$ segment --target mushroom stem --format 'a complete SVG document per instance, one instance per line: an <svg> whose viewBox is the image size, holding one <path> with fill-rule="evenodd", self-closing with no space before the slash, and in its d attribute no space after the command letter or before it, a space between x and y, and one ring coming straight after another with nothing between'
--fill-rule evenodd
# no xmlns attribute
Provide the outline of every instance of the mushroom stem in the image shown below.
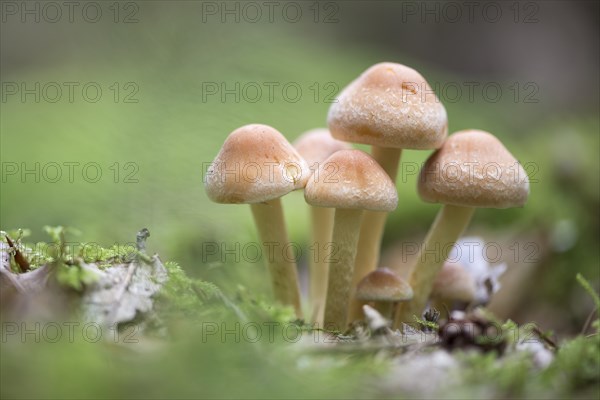
<svg viewBox="0 0 600 400"><path fill-rule="evenodd" d="M293 255L286 253L289 243L280 199L278 198L262 203L251 204L252 213L256 224L263 248L263 254L266 258L271 278L274 295L277 300L283 304L293 306L297 317L302 319L302 314L296 262L295 261Z"/></svg>
<svg viewBox="0 0 600 400"><path fill-rule="evenodd" d="M309 270L309 294L312 310L312 322L321 325L323 320L326 296L327 292L328 270L328 262L330 251L329 243L331 242L335 211L335 208L311 206L312 225L313 249L310 259Z"/></svg>
<svg viewBox="0 0 600 400"><path fill-rule="evenodd" d="M371 155L386 172L394 182L395 181L397 174L401 153L401 149L397 148L388 148L377 146L372 146Z"/></svg>
<svg viewBox="0 0 600 400"><path fill-rule="evenodd" d="M395 302L394 302L377 301L374 308L387 320L389 320L392 316L392 312Z"/></svg>
<svg viewBox="0 0 600 400"><path fill-rule="evenodd" d="M471 207L462 207L446 204L441 208L422 245L416 262L411 271L409 280L414 292L414 296L412 300L401 304L397 307L394 326L399 328L403 322L408 323L412 321L413 314L420 317L430 295L435 278L442 267L452 247L459 238L469 223L475 209Z"/></svg>
<svg viewBox="0 0 600 400"><path fill-rule="evenodd" d="M379 261L379 256L384 229L388 213L377 211L365 211L359 239L354 272L351 286L354 291L358 282L372 271L376 269ZM372 146L372 156L385 171L394 183L395 182L401 153L401 149ZM349 311L349 320L361 319L363 315L362 307L366 302L359 300L352 296Z"/></svg>
<svg viewBox="0 0 600 400"><path fill-rule="evenodd" d="M341 331L346 328L348 312L348 305L351 293L351 285L359 236L360 226L363 214L363 211L358 209L336 209L335 213L332 240L334 246L329 265L329 276L328 280L326 304L324 318L324 328L332 330Z"/></svg>

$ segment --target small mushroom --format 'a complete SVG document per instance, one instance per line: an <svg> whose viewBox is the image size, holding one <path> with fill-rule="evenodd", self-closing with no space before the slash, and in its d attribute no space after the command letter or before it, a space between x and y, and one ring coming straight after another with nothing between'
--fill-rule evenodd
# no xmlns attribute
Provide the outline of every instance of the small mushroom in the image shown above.
<svg viewBox="0 0 600 400"><path fill-rule="evenodd" d="M328 116L328 124L333 136L340 140L371 145L373 158L378 162L395 183L401 153L401 149L436 149L440 147L447 135L447 115L445 109L423 76L413 69L397 63L386 62L373 65L342 91L330 108ZM384 212L366 211L361 230L352 287L377 267L384 227L388 214ZM350 314L351 319L360 318L362 313L361 301L352 300Z"/></svg>
<svg viewBox="0 0 600 400"><path fill-rule="evenodd" d="M261 239L270 272L275 298L283 304L293 306L297 315L300 319L302 315L296 263L294 258L283 253L288 241L280 198L293 190L303 188L309 176L309 170L306 163L280 132L269 126L257 124L242 126L230 134L206 174L205 187L209 198L217 203L236 204L250 204L259 235Z"/></svg>
<svg viewBox="0 0 600 400"><path fill-rule="evenodd" d="M501 287L500 278L507 270L507 264L503 263L495 265L491 265L485 255L486 244L482 238L478 237L462 237L455 245L449 255L448 259L458 263L473 277L475 284L475 297L471 306L487 305L495 293L499 291ZM481 250L472 252L463 250L468 246Z"/></svg>
<svg viewBox="0 0 600 400"><path fill-rule="evenodd" d="M431 298L432 306L441 312L445 310L452 311L456 303L461 303L467 305L474 301L476 293L476 285L474 277L459 263L446 261L436 277L431 292Z"/></svg>
<svg viewBox="0 0 600 400"><path fill-rule="evenodd" d="M356 291L356 296L359 300L367 302L375 302L375 307L380 313L384 317L388 319L391 317L393 307L395 303L412 299L413 295L413 291L409 284L394 272L387 268L378 268L367 275L359 282Z"/></svg>
<svg viewBox="0 0 600 400"><path fill-rule="evenodd" d="M443 204L421 247L416 263L412 269L409 280L415 293L413 300L398 306L396 314L395 325L410 321L413 315L420 316L428 298L437 275L452 248L467 226L476 207L491 208L522 207L525 203L529 193L529 179L523 168L498 139L488 132L477 130L464 130L451 135L440 149L430 156L421 171L418 183L418 189L421 199L427 202Z"/></svg>
<svg viewBox="0 0 600 400"><path fill-rule="evenodd" d="M311 205L321 207L332 207L336 208L332 238L334 248L329 265L328 285L324 318L324 324L326 328L340 331L345 328L347 323L348 305L350 298L350 287L355 261L356 249L363 210L385 211L389 212L396 208L398 199L395 186L386 173L372 157L360 150L342 150L333 154L318 169L319 179L310 179L305 188L305 200ZM321 179L326 176L325 169L329 164L335 166L336 175Z"/></svg>
<svg viewBox="0 0 600 400"><path fill-rule="evenodd" d="M331 238L335 209L326 207L310 207L312 222L312 239L313 253L309 258L309 297L312 313L312 321L318 324L322 324L326 295L328 271L328 264L326 254ZM304 132L293 144L298 153L303 157L312 171L317 170L327 158L337 151L351 149L349 144L333 138L327 129L319 128ZM327 177L313 176L308 179L326 179Z"/></svg>

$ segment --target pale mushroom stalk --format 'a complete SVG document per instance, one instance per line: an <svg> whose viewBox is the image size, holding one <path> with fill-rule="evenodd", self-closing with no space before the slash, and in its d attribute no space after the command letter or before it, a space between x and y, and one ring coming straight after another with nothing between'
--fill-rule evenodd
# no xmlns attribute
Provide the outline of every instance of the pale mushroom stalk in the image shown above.
<svg viewBox="0 0 600 400"><path fill-rule="evenodd" d="M401 148L387 148L373 145L371 152L372 157L376 160L393 181L395 181L397 174L401 153Z"/></svg>
<svg viewBox="0 0 600 400"><path fill-rule="evenodd" d="M280 199L277 198L263 203L251 204L251 208L254 219L263 247L263 256L267 259L267 263L271 278L271 282L275 298L283 304L292 305L298 318L302 316L301 302L297 276L296 263L293 254L286 254L284 251L289 242L285 225L284 217Z"/></svg>
<svg viewBox="0 0 600 400"><path fill-rule="evenodd" d="M403 322L407 323L412 321L413 315L420 317L429 297L437 274L442 267L452 247L462 234L468 225L475 210L473 207L462 207L445 204L440 210L421 247L416 263L412 268L410 276L410 283L414 290L414 296L412 300L399 305L396 311L395 326L399 326Z"/></svg>
<svg viewBox="0 0 600 400"><path fill-rule="evenodd" d="M333 179L310 179L305 188L305 199L311 206L330 207L336 208L332 237L333 251L329 265L328 288L323 326L327 329L342 331L347 327L348 308L351 292L351 282L355 263L356 247L358 241L363 210L393 211L396 207L398 199L395 186L386 173L372 157L360 150L340 150L331 155L319 168L319 177L322 177L328 165L335 165L337 173Z"/></svg>
<svg viewBox="0 0 600 400"><path fill-rule="evenodd" d="M379 257L385 224L388 216L388 212L369 211L365 211L360 233L356 258L356 263L352 283L352 288L355 289L358 282L362 279L370 272L377 268L379 261ZM395 148L387 148L373 145L371 153L373 157L388 175L393 182L395 182L397 174L401 153L401 149ZM349 320L361 319L363 313L362 306L366 303L352 296L349 312Z"/></svg>
<svg viewBox="0 0 600 400"><path fill-rule="evenodd" d="M378 301L380 302L376 302L374 308L385 318L389 320L395 305L396 305L396 302L384 302Z"/></svg>
<svg viewBox="0 0 600 400"><path fill-rule="evenodd" d="M348 314L348 305L351 294L351 281L355 264L356 248L358 242L360 227L363 211L356 209L336 209L335 214L334 225L332 237L332 241L334 248L329 265L329 274L326 303L324 318L324 326L327 329L338 330L345 328Z"/></svg>
<svg viewBox="0 0 600 400"><path fill-rule="evenodd" d="M312 232L311 243L312 249L309 259L309 301L311 309L311 321L318 325L322 324L324 311L328 276L328 260L331 249L331 239L335 209L330 207L323 207L309 206L312 220ZM293 144L298 153L302 156L313 172L329 157L337 151L352 149L349 144L333 138L328 130L323 128L316 128L303 133ZM308 179L325 179L329 176L321 176L317 175Z"/></svg>
<svg viewBox="0 0 600 400"><path fill-rule="evenodd" d="M328 272L329 268L328 261L332 250L330 244L332 240L332 233L334 222L335 209L327 207L322 207L310 206L312 222L312 227L313 249L309 263L309 297L312 302L312 321L320 325L323 320L328 281Z"/></svg>

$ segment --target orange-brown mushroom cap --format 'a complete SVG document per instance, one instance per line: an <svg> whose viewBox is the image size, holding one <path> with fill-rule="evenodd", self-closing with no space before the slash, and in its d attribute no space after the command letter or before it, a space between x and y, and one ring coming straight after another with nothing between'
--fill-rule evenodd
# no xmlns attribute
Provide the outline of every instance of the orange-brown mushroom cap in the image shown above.
<svg viewBox="0 0 600 400"><path fill-rule="evenodd" d="M306 161L310 168L322 163L330 156L337 151L350 149L352 148L350 144L333 138L328 130L324 128L316 128L308 131L304 133L293 142L293 146L297 151Z"/></svg>
<svg viewBox="0 0 600 400"><path fill-rule="evenodd" d="M424 78L415 70L400 64L384 62L372 66L344 89L330 108L328 116L328 125L333 136L341 140L390 148L425 149L434 149L441 146L447 134L447 117L446 110Z"/></svg>
<svg viewBox="0 0 600 400"><path fill-rule="evenodd" d="M396 208L398 201L398 195L394 184L386 173L372 157L360 150L341 150L332 155L320 165L318 169L309 180L305 188L305 201L314 206L348 209L359 209L377 211L391 211Z"/></svg>
<svg viewBox="0 0 600 400"><path fill-rule="evenodd" d="M529 180L527 174L519 163L497 138L488 132L477 130L464 130L451 135L440 149L435 152L426 162L421 171L418 183L418 191L421 198L427 202L449 204L459 206L501 208L519 207L525 205L529 192Z"/></svg>
<svg viewBox="0 0 600 400"><path fill-rule="evenodd" d="M470 302L474 300L476 292L476 285L473 276L461 265L457 263L445 262L441 270L437 275L432 288L431 297L438 298L443 300L454 301Z"/></svg>
<svg viewBox="0 0 600 400"><path fill-rule="evenodd" d="M410 285L393 271L387 268L378 268L367 275L357 284L356 296L359 300L368 301L379 301L390 302L410 300L413 296L413 291Z"/></svg>
<svg viewBox="0 0 600 400"><path fill-rule="evenodd" d="M215 159L208 169L205 179L205 186L209 199L219 203L262 203L280 197L294 190L304 187L310 175L308 165L281 133L270 126L258 124L252 124L238 128L229 135Z"/></svg>

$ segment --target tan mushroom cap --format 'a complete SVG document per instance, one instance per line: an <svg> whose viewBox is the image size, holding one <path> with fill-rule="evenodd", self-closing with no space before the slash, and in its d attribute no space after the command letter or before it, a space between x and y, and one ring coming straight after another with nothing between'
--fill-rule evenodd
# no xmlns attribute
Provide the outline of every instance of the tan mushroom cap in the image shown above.
<svg viewBox="0 0 600 400"><path fill-rule="evenodd" d="M332 155L320 165L318 169L308 182L305 188L305 198L308 203L315 206L349 209L360 209L376 211L391 211L396 208L398 201L398 195L394 184L386 173L372 157L360 150L341 150Z"/></svg>
<svg viewBox="0 0 600 400"><path fill-rule="evenodd" d="M280 197L296 189L304 188L310 174L308 165L280 132L270 126L258 124L251 124L239 128L232 132L225 141L220 151L208 169L205 179L205 186L209 199L219 203L262 203Z"/></svg>
<svg viewBox="0 0 600 400"><path fill-rule="evenodd" d="M293 142L293 146L297 151L305 160L310 168L314 168L315 164L320 164L337 151L351 149L351 145L333 138L328 130L324 128L317 128L304 133Z"/></svg>
<svg viewBox="0 0 600 400"><path fill-rule="evenodd" d="M449 301L455 301L470 302L474 300L476 291L476 284L473 277L461 264L453 262L446 262L436 277L432 290L431 297Z"/></svg>
<svg viewBox="0 0 600 400"><path fill-rule="evenodd" d="M426 202L449 204L459 206L501 208L519 207L525 205L529 192L529 180L527 174L518 162L496 137L487 132L478 130L464 130L451 135L440 149L430 156L421 170L418 186L419 195Z"/></svg>
<svg viewBox="0 0 600 400"><path fill-rule="evenodd" d="M400 64L384 62L372 66L346 87L339 95L336 102L329 109L328 122L329 128L333 136L341 140L390 148L425 149L439 148L447 135L447 117L446 110L424 78L415 70Z"/></svg>
<svg viewBox="0 0 600 400"><path fill-rule="evenodd" d="M381 301L390 302L410 300L413 296L413 291L410 285L397 274L388 268L378 268L367 275L357 284L356 296L359 300L368 301Z"/></svg>

